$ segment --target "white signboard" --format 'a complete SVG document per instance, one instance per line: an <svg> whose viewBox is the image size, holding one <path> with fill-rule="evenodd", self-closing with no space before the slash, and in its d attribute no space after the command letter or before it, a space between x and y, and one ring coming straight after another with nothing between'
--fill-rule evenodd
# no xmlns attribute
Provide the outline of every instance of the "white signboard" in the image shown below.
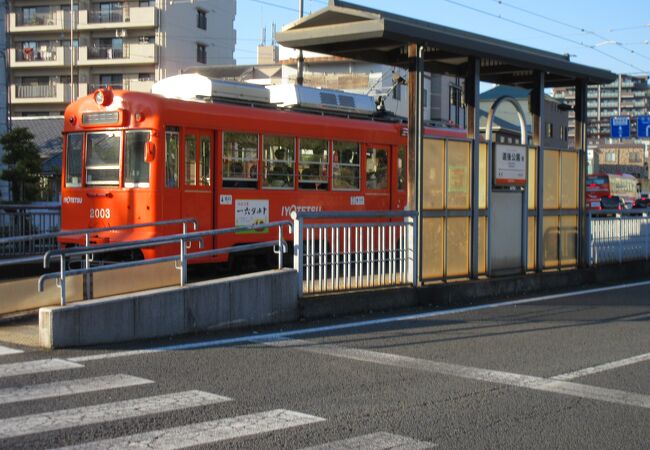
<svg viewBox="0 0 650 450"><path fill-rule="evenodd" d="M494 168L494 186L525 186L526 182L527 157L527 148L521 145L499 144L494 143L494 158L493 162Z"/></svg>
<svg viewBox="0 0 650 450"><path fill-rule="evenodd" d="M243 200L237 199L235 202L235 226L245 226L261 224L269 222L269 204L268 200Z"/></svg>

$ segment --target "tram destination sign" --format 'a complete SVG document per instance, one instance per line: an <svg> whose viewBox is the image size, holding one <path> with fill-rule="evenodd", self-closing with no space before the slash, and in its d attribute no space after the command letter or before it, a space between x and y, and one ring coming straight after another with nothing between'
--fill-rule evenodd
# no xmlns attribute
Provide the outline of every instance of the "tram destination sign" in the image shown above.
<svg viewBox="0 0 650 450"><path fill-rule="evenodd" d="M499 144L494 143L494 177L493 182L494 186L526 186L527 153L527 148L521 145Z"/></svg>

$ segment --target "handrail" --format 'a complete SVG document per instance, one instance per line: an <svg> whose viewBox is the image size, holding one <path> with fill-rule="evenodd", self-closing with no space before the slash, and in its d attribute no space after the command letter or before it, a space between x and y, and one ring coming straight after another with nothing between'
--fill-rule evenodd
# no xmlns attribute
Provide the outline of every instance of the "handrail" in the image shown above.
<svg viewBox="0 0 650 450"><path fill-rule="evenodd" d="M292 220L300 219L309 219L316 218L320 219L341 218L362 218L385 217L393 218L400 217L417 217L417 211L339 211L303 212L292 211L291 216Z"/></svg>
<svg viewBox="0 0 650 450"><path fill-rule="evenodd" d="M66 276L92 273L121 268L133 267L161 262L178 261L176 268L180 270L180 286L187 285L187 261L190 259L226 253L231 253L270 247L274 247L274 252L278 254L278 268L282 268L282 256L288 249L287 243L282 238L282 227L287 225L291 233L293 221L286 220L267 223L213 230L208 230L172 235L162 236L143 240L118 243L53 250L47 252L43 257L44 266L48 267L51 257L57 255L60 259L60 272L41 275L38 282L38 289L41 293L44 288L44 282L48 279L58 279L58 285L61 290L61 305L64 306L66 293L65 286ZM191 253L187 253L188 243L198 240L202 242L204 237L213 236L240 231L246 231L264 229L278 226L278 240L268 241ZM178 255L112 264L111 265L91 267L89 263L91 256L97 253L106 253L117 249L124 250L139 248L143 246L149 247L163 245L176 244L180 244L180 251ZM86 264L84 268L70 270L66 270L66 257L85 254ZM276 242L278 247L275 249Z"/></svg>
<svg viewBox="0 0 650 450"><path fill-rule="evenodd" d="M195 230L198 228L198 223L196 219L192 218L185 218L181 219L177 219L162 221L134 224L122 225L110 227L79 229L46 233L28 235L6 238L0 238L0 244L2 244L34 239L42 239L54 237L72 236L85 234L89 233L96 234L109 231L115 231L147 227L156 226L163 226L187 223L192 223Z"/></svg>

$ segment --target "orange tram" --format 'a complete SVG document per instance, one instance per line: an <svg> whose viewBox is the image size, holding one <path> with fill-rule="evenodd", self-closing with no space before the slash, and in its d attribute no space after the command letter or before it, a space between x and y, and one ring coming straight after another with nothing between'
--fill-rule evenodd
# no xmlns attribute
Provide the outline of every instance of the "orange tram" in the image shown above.
<svg viewBox="0 0 650 450"><path fill-rule="evenodd" d="M110 227L191 217L197 219L200 230L241 226L288 219L292 211L322 211L403 210L406 204L407 166L405 121L392 116L379 117L371 97L297 86L281 85L276 91L259 86L213 80L194 74L171 77L155 84L151 94L103 88L70 104L65 111L61 222L62 230ZM180 227L147 227L92 234L91 243L104 243L136 240L180 232ZM273 239L275 230L261 232L235 233L219 236L205 243L204 249L237 245ZM177 246L145 248L119 257L123 259L149 258L177 253ZM464 137L460 130L429 128L425 134L443 137ZM81 238L59 238L63 246L83 245ZM220 254L213 262L224 262L229 256Z"/></svg>

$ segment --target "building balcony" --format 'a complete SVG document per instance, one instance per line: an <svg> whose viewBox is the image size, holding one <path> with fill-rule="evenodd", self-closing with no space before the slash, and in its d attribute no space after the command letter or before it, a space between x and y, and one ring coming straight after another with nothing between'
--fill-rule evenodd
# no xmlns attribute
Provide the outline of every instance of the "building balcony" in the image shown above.
<svg viewBox="0 0 650 450"><path fill-rule="evenodd" d="M107 47L80 47L78 65L81 66L115 66L136 64L140 65L147 64L155 64L157 60L156 44L147 44L135 43L123 45L121 48Z"/></svg>
<svg viewBox="0 0 650 450"><path fill-rule="evenodd" d="M59 83L47 85L18 85L12 84L10 94L12 104L34 104L45 103L49 104L64 103L68 103L71 101L70 88L70 84L64 84Z"/></svg>
<svg viewBox="0 0 650 450"><path fill-rule="evenodd" d="M79 15L78 30L109 30L133 28L154 28L158 26L156 7L136 7L116 9L109 11L103 11L95 9L87 10L80 10Z"/></svg>
<svg viewBox="0 0 650 450"><path fill-rule="evenodd" d="M49 47L36 49L28 48L9 48L9 64L11 68L26 68L65 67L70 65L71 60L69 47L65 48L61 46Z"/></svg>
<svg viewBox="0 0 650 450"><path fill-rule="evenodd" d="M151 88L155 82L153 81L128 80L125 87L127 90L141 92L151 92Z"/></svg>
<svg viewBox="0 0 650 450"><path fill-rule="evenodd" d="M71 22L70 13L62 10L52 10L47 13L36 14L29 17L25 17L19 13L13 12L8 15L8 32L13 34L24 33L58 32L66 30L70 30L70 24Z"/></svg>

